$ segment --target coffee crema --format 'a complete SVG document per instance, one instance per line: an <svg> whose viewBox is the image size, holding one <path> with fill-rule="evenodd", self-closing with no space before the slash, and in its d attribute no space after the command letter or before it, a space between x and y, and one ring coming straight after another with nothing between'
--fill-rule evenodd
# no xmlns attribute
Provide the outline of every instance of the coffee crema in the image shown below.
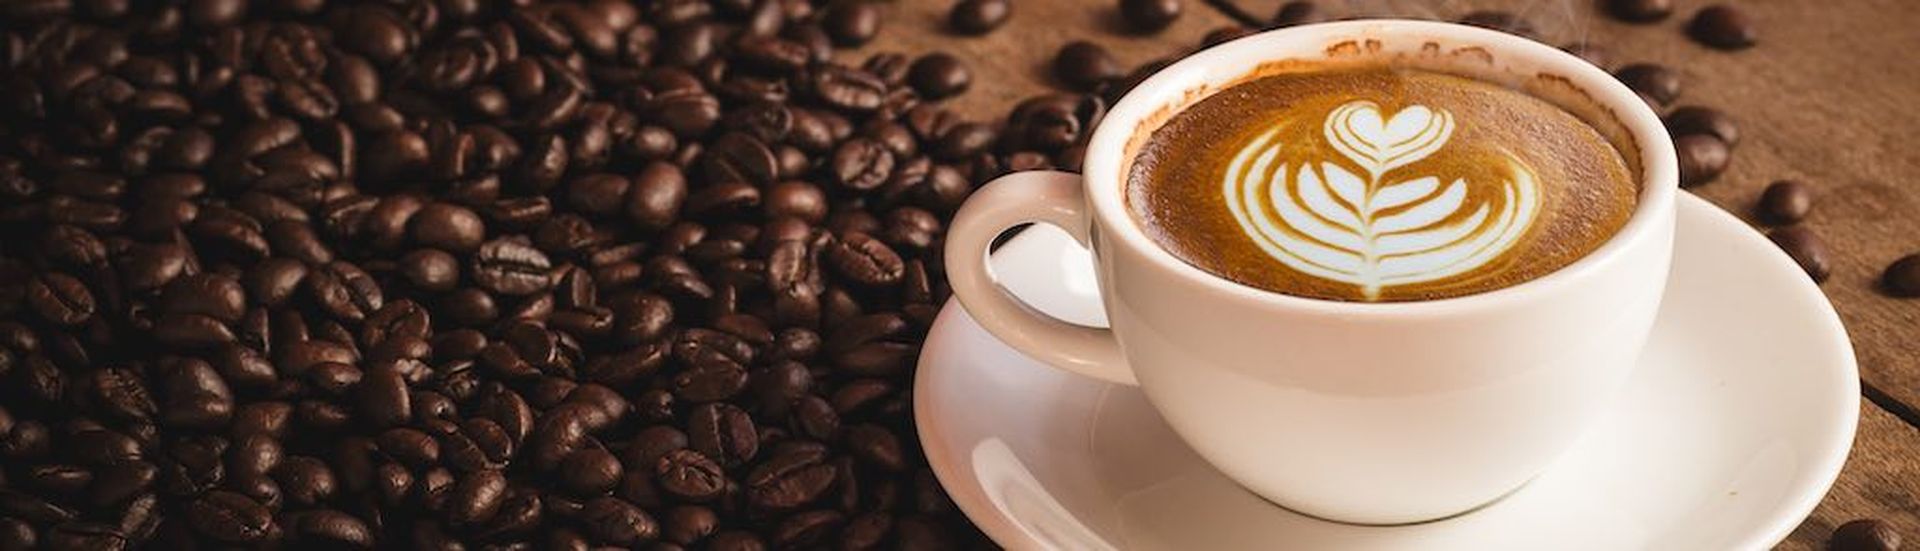
<svg viewBox="0 0 1920 551"><path fill-rule="evenodd" d="M1591 126L1547 101L1495 84L1428 71L1376 66L1319 69L1266 76L1229 87L1174 115L1139 147L1127 182L1128 206L1152 240L1188 263L1224 278L1270 291L1315 298L1356 301L1413 301L1463 296L1510 286L1553 272L1595 250L1623 226L1634 208L1638 188L1620 154Z"/></svg>

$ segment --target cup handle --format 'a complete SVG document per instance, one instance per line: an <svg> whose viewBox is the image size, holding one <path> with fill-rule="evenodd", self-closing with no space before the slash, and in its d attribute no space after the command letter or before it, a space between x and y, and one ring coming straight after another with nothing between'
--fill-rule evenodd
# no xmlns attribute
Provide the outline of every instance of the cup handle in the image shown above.
<svg viewBox="0 0 1920 551"><path fill-rule="evenodd" d="M1061 369L1110 382L1132 386L1138 384L1110 330L1072 324L1035 309L1013 295L995 279L986 260L992 240L1015 225L1036 222L1049 224L1065 230L1083 247L1089 247L1089 228L1082 179L1078 174L1052 171L1024 171L1001 176L974 192L956 214L950 226L945 249L947 272L955 295L969 314L997 338L1023 353Z"/></svg>

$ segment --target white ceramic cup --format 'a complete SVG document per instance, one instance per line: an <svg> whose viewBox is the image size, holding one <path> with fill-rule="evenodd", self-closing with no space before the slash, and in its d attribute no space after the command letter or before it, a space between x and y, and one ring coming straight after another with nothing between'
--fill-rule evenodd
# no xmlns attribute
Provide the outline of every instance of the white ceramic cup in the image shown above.
<svg viewBox="0 0 1920 551"><path fill-rule="evenodd" d="M1507 34L1454 24L1400 20L1363 20L1296 27L1253 35L1194 54L1151 77L1116 103L1092 135L1082 176L1059 172L1022 172L1005 176L978 190L957 214L948 237L945 260L955 293L969 313L996 336L1035 359L1087 376L1140 387L1161 415L1206 460L1243 486L1286 508L1327 519L1368 524L1410 523L1452 516L1492 502L1538 474L1591 423L1627 379L1654 319L1668 273L1674 229L1677 168L1670 139L1657 116L1638 96L1602 70L1555 48ZM1249 287L1206 273L1163 250L1147 237L1124 202L1125 175L1142 140L1179 110L1233 84L1276 70L1389 58L1394 64L1452 73L1506 85L1555 103L1594 126L1618 148L1641 186L1634 211L1624 227L1592 253L1557 271L1521 284L1468 296L1419 302L1363 303L1308 299ZM1028 307L995 282L985 261L990 242L1010 227L1030 221L1059 226L1092 251L1110 330L1073 325Z"/></svg>

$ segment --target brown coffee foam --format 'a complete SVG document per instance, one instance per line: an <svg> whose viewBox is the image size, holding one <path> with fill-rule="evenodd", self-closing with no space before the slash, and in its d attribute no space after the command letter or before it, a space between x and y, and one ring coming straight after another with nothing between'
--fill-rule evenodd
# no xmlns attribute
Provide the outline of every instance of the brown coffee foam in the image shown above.
<svg viewBox="0 0 1920 551"><path fill-rule="evenodd" d="M1378 63L1295 62L1272 63L1172 115L1139 145L1127 178L1127 206L1149 237L1180 258L1217 275L1252 286L1297 295L1340 300L1365 300L1353 284L1321 279L1289 268L1262 251L1234 220L1219 193L1231 157L1256 136L1273 128L1265 121L1294 120L1286 141L1305 144L1288 149L1291 162L1330 158L1320 127L1324 114L1338 104L1355 100L1379 100L1385 117L1415 102L1455 113L1460 122L1454 141L1430 158L1399 169L1396 173L1440 176L1442 184L1458 179L1469 182L1471 201L1486 201L1502 179L1500 157L1510 154L1536 169L1542 193L1541 216L1507 253L1470 272L1434 282L1383 288L1378 299L1394 301L1434 299L1484 292L1533 279L1571 263L1604 243L1629 218L1638 188L1620 152L1596 128L1543 98L1478 80ZM1548 79L1542 89L1576 90L1562 80ZM1462 49L1457 55L1485 60L1485 50ZM1361 52L1371 46L1361 42L1351 48Z"/></svg>
<svg viewBox="0 0 1920 551"><path fill-rule="evenodd" d="M1490 50L1477 46L1446 47L1434 41L1423 42L1411 52L1391 51L1380 39L1354 39L1334 42L1323 48L1321 57L1294 57L1266 61L1223 84L1204 84L1183 89L1176 101L1167 102L1143 117L1124 143L1119 173L1127 174L1139 150L1151 133L1184 109L1220 91L1245 82L1280 74L1352 67L1378 66L1416 69L1459 76L1510 87L1545 100L1572 114L1600 133L1624 159L1631 173L1638 174L1637 183L1649 180L1649 174L1642 160L1640 143L1613 108L1600 101L1569 77L1551 72L1514 69L1503 65Z"/></svg>

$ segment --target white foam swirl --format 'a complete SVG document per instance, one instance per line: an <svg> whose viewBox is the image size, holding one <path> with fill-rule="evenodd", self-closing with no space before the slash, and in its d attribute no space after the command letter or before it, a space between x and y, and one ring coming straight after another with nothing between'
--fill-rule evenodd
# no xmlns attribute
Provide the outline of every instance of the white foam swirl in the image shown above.
<svg viewBox="0 0 1920 551"><path fill-rule="evenodd" d="M1386 182L1387 173L1426 158L1444 148L1456 125L1450 113L1414 104L1385 119L1374 102L1353 101L1330 111L1323 125L1326 140L1344 159L1306 160L1290 165L1283 161L1277 127L1244 145L1232 160L1223 183L1223 195L1234 218L1263 251L1289 267L1320 278L1357 285L1369 300L1377 299L1383 287L1435 281L1467 273L1488 263L1510 249L1536 218L1540 207L1537 180L1530 168L1510 155L1506 157L1513 178L1499 183L1498 192L1469 202L1470 186L1464 178L1443 183L1438 176L1422 175Z"/></svg>

